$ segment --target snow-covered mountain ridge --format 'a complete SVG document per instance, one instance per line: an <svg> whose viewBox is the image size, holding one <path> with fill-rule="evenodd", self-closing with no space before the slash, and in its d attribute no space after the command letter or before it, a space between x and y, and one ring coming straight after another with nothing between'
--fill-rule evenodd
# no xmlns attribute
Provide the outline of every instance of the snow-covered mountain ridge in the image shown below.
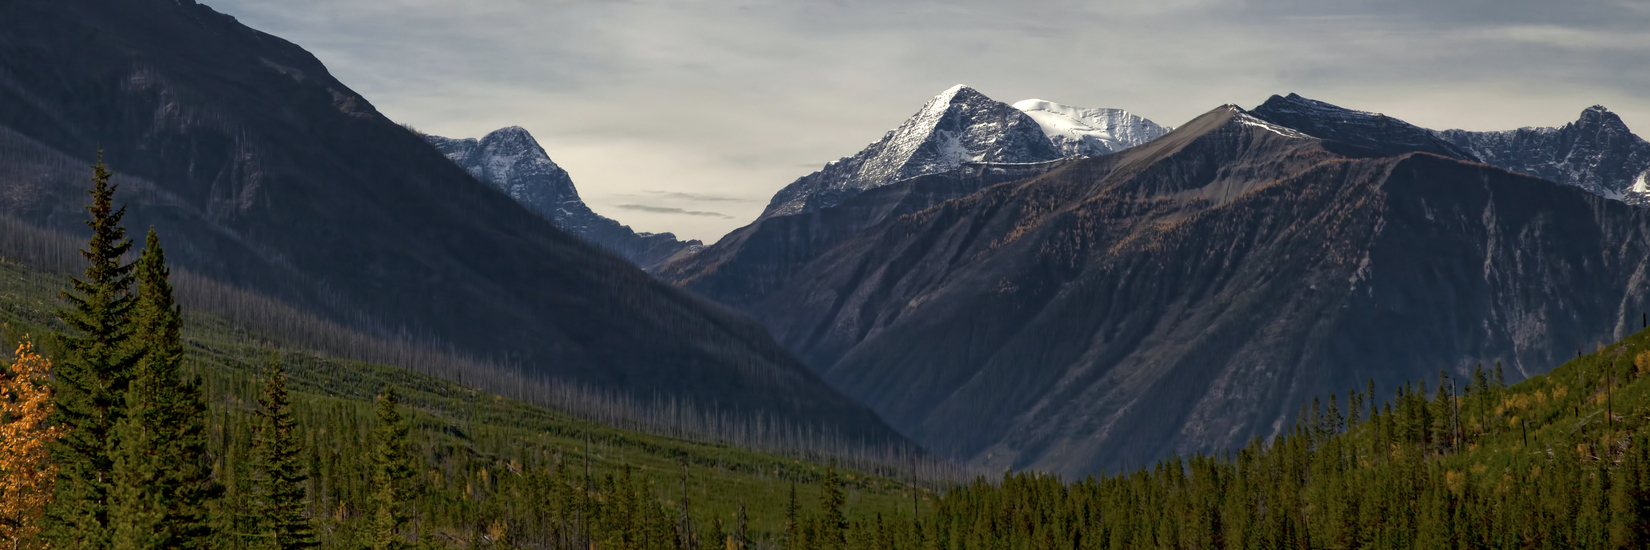
<svg viewBox="0 0 1650 550"><path fill-rule="evenodd" d="M1121 109L1075 107L1039 99L1028 99L1013 103L1013 107L1025 113L1037 122L1047 136L1066 156L1096 156L1123 150L1148 142L1167 133L1170 129Z"/></svg>
<svg viewBox="0 0 1650 550"><path fill-rule="evenodd" d="M424 134L425 140L480 181L493 186L530 210L566 231L621 255L644 269L653 269L679 254L694 252L703 246L698 240L679 242L672 233L638 233L616 221L595 213L581 200L569 174L554 162L528 131L517 125L494 131L479 139L472 138L456 139Z"/></svg>

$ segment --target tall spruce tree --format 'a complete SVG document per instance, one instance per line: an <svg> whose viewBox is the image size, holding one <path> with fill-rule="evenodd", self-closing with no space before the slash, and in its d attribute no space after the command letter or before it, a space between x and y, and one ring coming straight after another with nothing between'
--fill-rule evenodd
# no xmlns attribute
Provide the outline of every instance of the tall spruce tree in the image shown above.
<svg viewBox="0 0 1650 550"><path fill-rule="evenodd" d="M126 209L114 209L112 198L116 188L99 152L94 171L87 225L93 232L82 254L88 262L84 278L70 277L72 289L61 294L68 306L57 313L70 330L61 338L65 352L54 381L55 421L67 431L52 447L51 454L60 466L53 503L47 508L46 537L52 546L61 550L110 548L113 542L108 506L117 441L115 428L124 417L126 392L141 351L131 344L133 325L128 321L136 300L131 291L133 265L121 263L132 244L121 224Z"/></svg>
<svg viewBox="0 0 1650 550"><path fill-rule="evenodd" d="M118 445L114 454L113 485L109 503L114 548L135 550L153 548L208 548L213 532L208 512L211 501L223 492L212 476L212 459L209 455L205 417L208 410L198 381L182 377L181 311L174 301L169 272L157 234L151 229L136 267L138 294L133 312L134 328L132 343L139 357L125 397L126 414L116 427Z"/></svg>
<svg viewBox="0 0 1650 550"><path fill-rule="evenodd" d="M820 506L820 549L825 550L843 550L846 546L846 533L849 526L845 514L844 506L846 501L836 469L836 461L832 459L826 469L821 483L822 487Z"/></svg>
<svg viewBox="0 0 1650 550"><path fill-rule="evenodd" d="M373 432L374 448L370 456L372 464L372 493L369 513L372 513L368 534L368 546L374 550L392 550L407 547L403 532L409 519L406 509L409 489L408 485L414 473L409 448L409 428L402 418L399 409L399 398L394 386L387 386L377 400L377 424Z"/></svg>
<svg viewBox="0 0 1650 550"><path fill-rule="evenodd" d="M255 480L256 532L256 547L274 550L310 549L319 545L314 527L306 513L305 485L310 475L305 459L306 454L290 404L284 372L278 359L272 359L261 397L253 443L253 455L257 476Z"/></svg>

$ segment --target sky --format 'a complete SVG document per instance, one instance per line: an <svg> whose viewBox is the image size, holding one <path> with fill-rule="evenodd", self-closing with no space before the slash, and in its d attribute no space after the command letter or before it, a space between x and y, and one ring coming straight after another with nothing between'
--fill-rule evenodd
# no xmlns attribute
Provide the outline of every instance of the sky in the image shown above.
<svg viewBox="0 0 1650 550"><path fill-rule="evenodd" d="M204 0L253 27L302 45L388 117L435 135L476 138L504 126L524 126L572 177L583 198L597 212L647 232L670 232L709 243L754 219L779 188L880 138L940 92L960 82L1004 103L1037 97L1076 106L1126 109L1163 125L1176 126L1223 103L1252 108L1273 94L1295 93L1346 107L1384 113L1424 127L1491 130L1564 125L1590 105L1604 104L1641 135L1650 135L1650 0L1169 0L1143 1L985 0L931 1L891 0Z"/></svg>

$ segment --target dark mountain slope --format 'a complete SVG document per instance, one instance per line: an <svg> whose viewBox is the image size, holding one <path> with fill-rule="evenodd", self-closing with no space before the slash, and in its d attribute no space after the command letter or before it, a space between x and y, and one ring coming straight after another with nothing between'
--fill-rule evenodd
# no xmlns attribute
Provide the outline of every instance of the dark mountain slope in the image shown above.
<svg viewBox="0 0 1650 550"><path fill-rule="evenodd" d="M868 190L834 207L797 214L762 218L725 236L714 245L669 265L658 273L659 277L725 304L744 308L772 291L783 287L798 270L842 242L867 229L890 219L923 210L945 201L968 196L987 186L1037 175L1062 165L1061 160L1046 163L1001 165L974 164L956 171L914 178Z"/></svg>
<svg viewBox="0 0 1650 550"><path fill-rule="evenodd" d="M63 152L83 163L100 147L111 166L135 182L118 197L133 206L129 227L159 227L176 262L194 271L288 300L339 321L388 333L425 335L458 353L500 360L526 371L654 398L675 398L811 423L874 439L896 438L872 413L829 389L753 323L653 280L624 261L566 234L464 172L412 132L386 119L300 48L187 0L21 0L0 3L0 121L24 147L1 155L17 165L64 163L47 158ZM9 214L57 229L78 230L81 178L62 174L32 175L3 179Z"/></svg>
<svg viewBox="0 0 1650 550"><path fill-rule="evenodd" d="M1434 132L1382 114L1354 110L1307 98L1292 93L1287 96L1273 96L1251 112L1255 117L1277 124L1293 128L1318 138L1338 141L1373 149L1384 154L1400 154L1413 151L1431 153L1463 160L1480 160L1471 153Z"/></svg>
<svg viewBox="0 0 1650 550"><path fill-rule="evenodd" d="M1650 219L1639 209L1524 175L1384 144L1326 141L1224 106L1151 143L1117 154L1077 161L1036 177L998 185L869 227L796 269L791 280L744 305L830 380L926 445L994 467L1034 467L1072 474L1137 467L1173 452L1228 448L1281 429L1306 399L1376 382L1384 393L1401 381L1500 359L1514 372L1534 373L1585 346L1623 334L1645 308L1643 284Z"/></svg>

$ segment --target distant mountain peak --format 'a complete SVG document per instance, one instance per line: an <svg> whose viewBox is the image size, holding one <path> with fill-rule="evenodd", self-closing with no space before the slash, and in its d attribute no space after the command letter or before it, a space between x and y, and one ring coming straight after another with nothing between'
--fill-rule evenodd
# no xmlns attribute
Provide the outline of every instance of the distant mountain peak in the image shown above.
<svg viewBox="0 0 1650 550"><path fill-rule="evenodd" d="M857 154L829 163L819 171L799 179L777 193L764 213L763 217L802 213L832 206L865 190L910 178L953 170L967 163L1023 163L1052 161L1063 156L1032 118L1009 105L996 101L965 85L958 84L936 95L911 117Z"/></svg>
<svg viewBox="0 0 1650 550"><path fill-rule="evenodd" d="M425 134L424 139L478 180L493 186L530 210L564 230L616 253L645 269L652 269L681 253L690 253L702 246L699 241L680 242L670 233L637 233L616 221L595 213L582 200L569 174L554 162L529 131L519 126L510 126L490 132L481 138L452 139Z"/></svg>
<svg viewBox="0 0 1650 550"><path fill-rule="evenodd" d="M1560 128L1546 127L1530 127L1507 131L1477 132L1454 130L1439 132L1440 136L1473 153L1484 162L1499 167L1578 187L1600 196L1639 205L1650 204L1650 143L1632 133L1620 117L1600 104L1582 110L1577 119Z"/></svg>
<svg viewBox="0 0 1650 550"><path fill-rule="evenodd" d="M863 191L907 179L954 170L966 164L1023 164L1047 162L1070 156L1091 156L1115 152L1144 143L1167 133L1170 129L1120 109L1088 109L1037 99L1027 100L1011 105L999 102L964 84L957 84L928 100L920 110L856 155L827 163L821 170L795 181L775 195L762 217L803 213L833 206Z"/></svg>
<svg viewBox="0 0 1650 550"><path fill-rule="evenodd" d="M965 100L974 96L985 97L981 93L971 87L964 84L957 84L943 91L932 99L929 104L931 107L935 105L943 105L952 103L961 96Z"/></svg>
<svg viewBox="0 0 1650 550"><path fill-rule="evenodd" d="M1051 101L1033 98L1016 102L1012 106L1032 117L1056 146L1068 156L1095 156L1119 151L1142 144L1168 133L1170 129L1121 109L1075 107Z"/></svg>

